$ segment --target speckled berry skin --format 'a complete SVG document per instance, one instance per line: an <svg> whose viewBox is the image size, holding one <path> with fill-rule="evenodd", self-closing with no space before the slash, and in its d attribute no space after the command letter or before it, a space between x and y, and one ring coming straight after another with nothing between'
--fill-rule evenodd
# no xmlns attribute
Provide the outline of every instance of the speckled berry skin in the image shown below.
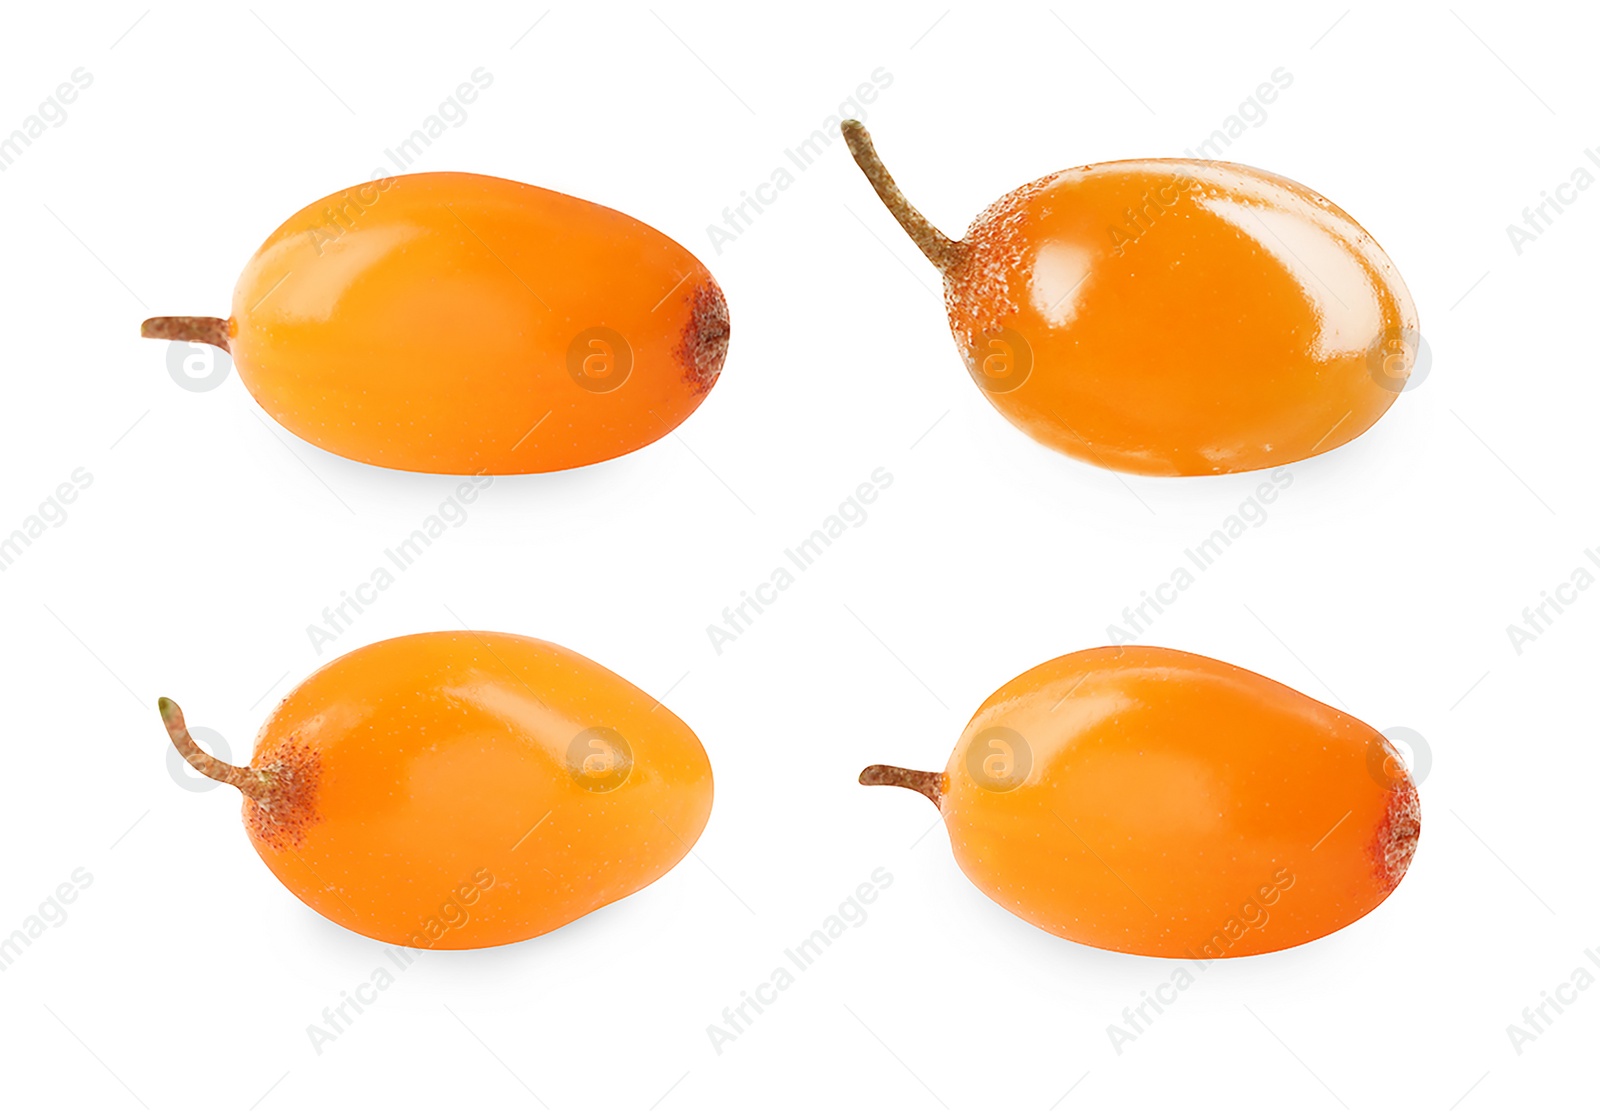
<svg viewBox="0 0 1600 1120"><path fill-rule="evenodd" d="M1234 164L1150 159L1102 164L1049 175L1007 196L979 217L963 240L966 254L947 276L947 304L953 332L974 380L1006 418L1039 441L1090 462L1126 472L1159 475L1199 475L1254 470L1294 462L1345 444L1370 428L1396 400L1417 355L1418 313L1398 272L1378 244L1344 211L1305 187L1273 174ZM1030 367L1019 384L1010 384L1022 363Z"/></svg>
<svg viewBox="0 0 1600 1120"><path fill-rule="evenodd" d="M1321 195L1287 178L1238 164L1199 160L1153 159L1098 163L1045 176L1005 195L978 216L960 242L948 239L909 203L887 172L859 121L842 125L854 157L891 213L943 275L949 322L969 374L999 412L1040 443L1101 467L1149 475L1188 476L1250 471L1286 465L1342 446L1368 430L1407 388L1424 352L1414 303L1397 269L1376 241L1345 212Z"/></svg>
<svg viewBox="0 0 1600 1120"><path fill-rule="evenodd" d="M259 734L251 770L268 775L267 794L245 800L244 821L253 846L275 876L300 899L333 922L377 940L421 948L464 949L504 944L538 936L643 888L677 865L699 837L710 815L714 785L706 753L690 729L663 705L616 674L558 645L510 634L452 631L405 636L363 647L328 664L297 687L273 712Z"/></svg>

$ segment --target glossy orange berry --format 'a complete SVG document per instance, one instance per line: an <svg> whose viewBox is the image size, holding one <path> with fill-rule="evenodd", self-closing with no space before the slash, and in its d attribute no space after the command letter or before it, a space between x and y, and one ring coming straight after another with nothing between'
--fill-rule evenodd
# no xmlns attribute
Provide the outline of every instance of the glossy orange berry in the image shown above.
<svg viewBox="0 0 1600 1120"><path fill-rule="evenodd" d="M321 668L285 698L261 728L250 767L231 766L206 754L190 737L178 706L163 697L160 710L175 747L197 771L243 790L245 828L258 854L283 884L325 918L379 941L425 948L464 949L504 944L538 936L646 887L677 864L700 836L710 814L714 784L705 751L690 729L660 703L610 670L556 645L516 635L459 631L412 635L365 646Z"/></svg>
<svg viewBox="0 0 1600 1120"><path fill-rule="evenodd" d="M968 370L993 405L1013 424L1046 446L1112 469L1151 475L1198 475L1243 471L1290 463L1344 444L1366 431L1393 403L1409 376L1420 344L1416 309L1398 272L1375 240L1341 209L1312 190L1269 172L1217 161L1154 159L1100 163L1047 175L1004 196L979 215L960 242L946 238L906 200L878 158L864 127L850 120L842 128L853 155L890 211L944 276L949 321Z"/></svg>
<svg viewBox="0 0 1600 1120"><path fill-rule="evenodd" d="M293 433L338 455L384 467L449 474L511 474L552 471L600 462L647 445L674 429L697 408L720 374L730 333L724 296L709 272L689 251L647 225L606 207L529 185L470 173L427 173L392 177L351 188L313 203L279 226L247 264L235 290L230 319L160 317L143 323L145 337L205 342L229 349L244 383L263 408Z"/></svg>
<svg viewBox="0 0 1600 1120"><path fill-rule="evenodd" d="M1011 681L986 700L967 727L943 774L874 765L861 774L862 785L905 785L930 797L945 817L956 861L975 885L1014 914L1058 936L1095 947L1158 957L1215 958L1260 954L1308 942L1346 926L1380 904L1405 876L1421 830L1416 788L1393 746L1372 727L1276 682L1221 661L1169 649L1127 646L1086 650L1043 663Z"/></svg>

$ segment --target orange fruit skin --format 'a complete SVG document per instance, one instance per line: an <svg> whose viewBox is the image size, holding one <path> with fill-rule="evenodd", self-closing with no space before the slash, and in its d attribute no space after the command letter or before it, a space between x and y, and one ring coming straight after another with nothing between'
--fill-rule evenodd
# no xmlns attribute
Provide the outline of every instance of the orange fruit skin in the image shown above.
<svg viewBox="0 0 1600 1120"><path fill-rule="evenodd" d="M266 411L295 434L340 456L397 469L452 474L512 474L560 470L613 458L660 439L695 411L720 374L729 333L723 293L704 265L675 241L625 214L566 195L489 176L448 172L398 176L350 188L309 205L276 229L247 264L235 290L229 330L234 361L247 388Z"/></svg>
<svg viewBox="0 0 1600 1120"><path fill-rule="evenodd" d="M245 801L244 822L256 851L283 884L322 916L370 938L419 948L464 949L504 944L538 936L645 887L676 865L699 837L712 810L713 780L707 756L689 727L650 696L595 662L553 644L515 635L459 631L411 635L369 645L329 663L296 688L274 711L258 736L253 765L279 774L284 793L270 802ZM591 731L620 734L623 751Z"/></svg>
<svg viewBox="0 0 1600 1120"><path fill-rule="evenodd" d="M1306 187L1261 170L1220 162L1152 159L1099 164L1049 175L1003 197L976 220L966 235L967 257L947 275L947 304L953 331L974 380L1009 421L1045 445L1108 468L1149 475L1206 475L1278 466L1338 447L1363 433L1393 404L1417 356L1418 312L1397 270L1377 243L1348 214Z"/></svg>
<svg viewBox="0 0 1600 1120"><path fill-rule="evenodd" d="M1346 926L1382 903L1407 871L1420 829L1417 793L1398 756L1381 734L1352 717L1258 674L1206 657L1161 648L1129 646L1083 650L1034 667L995 692L973 717L948 765L943 807L957 864L980 889L1017 916L1058 936L1099 948L1158 957L1201 959L1253 955L1303 944ZM1007 730L1021 737L1025 750L1002 738Z"/></svg>

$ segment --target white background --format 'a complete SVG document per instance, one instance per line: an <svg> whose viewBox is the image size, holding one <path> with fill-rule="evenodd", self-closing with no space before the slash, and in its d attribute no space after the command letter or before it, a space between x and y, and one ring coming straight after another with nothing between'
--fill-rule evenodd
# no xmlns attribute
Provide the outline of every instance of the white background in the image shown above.
<svg viewBox="0 0 1600 1120"><path fill-rule="evenodd" d="M1589 191L1518 255L1505 227L1571 175L1600 134L1592 99L1594 18L1573 9L1177 5L869 9L857 4L626 9L265 3L254 12L207 5L13 6L4 18L0 133L18 126L78 66L93 84L0 178L5 358L0 536L18 527L78 467L94 481L0 579L6 665L0 936L19 926L80 866L94 882L0 977L0 1097L17 1114L165 1115L562 1114L1076 1114L1499 1115L1580 1100L1600 1029L1600 991L1588 990L1519 1056L1506 1030L1600 946L1594 879L1594 653L1600 592L1588 592L1519 653L1505 630L1600 545L1593 503L1594 257L1600 190ZM1156 480L1106 473L1030 443L982 400L950 342L934 272L887 217L838 141L736 240L716 252L706 232L880 66L894 78L865 119L912 199L953 235L1000 193L1048 171L1096 160L1178 154L1207 137L1278 66L1294 83L1226 155L1308 183L1347 209L1384 245L1410 284L1433 357L1428 377L1363 438L1293 469L1293 487L1143 637L1242 664L1429 745L1421 848L1401 889L1365 920L1312 946L1214 967L1119 1055L1106 1030L1175 966L1055 940L991 904L957 870L927 802L854 784L868 761L940 769L969 714L995 687L1041 660L1091 645L1249 496L1257 477ZM234 376L211 393L181 388L137 326L147 314L225 314L239 269L276 224L312 199L361 181L478 66L494 83L415 167L491 173L572 193L637 215L704 258L728 293L733 339L722 382L680 432L621 460L556 476L501 479L334 644L316 652L306 630L446 498L454 483L334 459L268 421ZM667 701L702 737L716 770L717 805L695 854L643 893L531 943L422 959L319 1056L306 1029L383 962L380 946L324 921L282 889L248 847L234 791L188 792L169 773L154 698L169 693L243 757L271 704L331 656L392 635L465 626L527 633L578 649ZM715 653L705 630L880 466L894 485L744 636ZM735 1043L716 1054L706 1031L881 866L894 886Z"/></svg>

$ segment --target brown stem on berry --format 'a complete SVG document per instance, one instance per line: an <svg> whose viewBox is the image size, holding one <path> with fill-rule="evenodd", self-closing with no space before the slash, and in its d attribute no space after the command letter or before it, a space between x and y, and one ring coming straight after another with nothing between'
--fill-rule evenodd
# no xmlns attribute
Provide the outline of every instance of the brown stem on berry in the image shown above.
<svg viewBox="0 0 1600 1120"><path fill-rule="evenodd" d="M146 338L204 343L218 347L226 351L230 350L228 320L212 317L180 316L153 317L144 321L141 327L141 335Z"/></svg>
<svg viewBox="0 0 1600 1120"><path fill-rule="evenodd" d="M254 801L260 802L270 794L277 781L270 772L232 765L216 758L205 751L196 743L188 731L182 711L176 703L162 696L158 702L159 711L174 746L189 765L202 774L214 780L235 786Z"/></svg>
<svg viewBox="0 0 1600 1120"><path fill-rule="evenodd" d="M964 245L948 238L911 204L896 184L877 154L868 132L858 120L844 120L841 125L841 131L854 160L863 171L883 203L921 251L942 273L949 274L960 264L964 256Z"/></svg>
<svg viewBox="0 0 1600 1120"><path fill-rule="evenodd" d="M926 796L942 811L942 801L946 791L947 783L944 773L922 771L887 765L872 765L863 770L858 778L861 785L868 786L896 786L913 790Z"/></svg>

